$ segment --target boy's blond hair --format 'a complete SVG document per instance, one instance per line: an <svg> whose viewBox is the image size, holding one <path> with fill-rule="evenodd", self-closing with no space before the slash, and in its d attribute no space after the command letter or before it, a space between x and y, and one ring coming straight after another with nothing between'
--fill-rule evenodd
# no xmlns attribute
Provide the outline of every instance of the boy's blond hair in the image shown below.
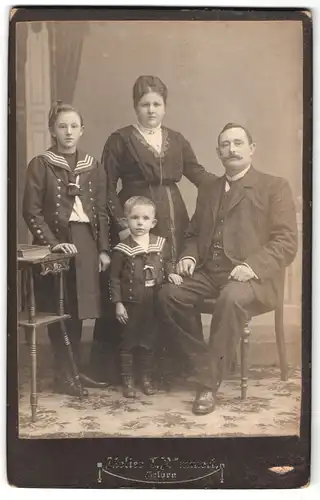
<svg viewBox="0 0 320 500"><path fill-rule="evenodd" d="M126 217L131 213L132 209L136 206L145 206L152 207L154 211L155 214L156 212L156 207L154 202L150 199L146 197L142 196L133 196L126 201L124 205L124 213Z"/></svg>

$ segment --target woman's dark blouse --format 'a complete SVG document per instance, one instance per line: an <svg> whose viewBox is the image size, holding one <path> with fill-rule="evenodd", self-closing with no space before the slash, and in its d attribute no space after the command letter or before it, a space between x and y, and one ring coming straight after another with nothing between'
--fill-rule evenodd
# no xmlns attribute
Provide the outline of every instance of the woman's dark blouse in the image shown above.
<svg viewBox="0 0 320 500"><path fill-rule="evenodd" d="M189 142L179 133L162 126L163 141L161 154L146 142L144 138L134 126L130 125L111 134L105 145L102 160L108 177L108 205L119 231L127 226L124 219L123 206L126 200L132 196L145 196L152 199L156 205L158 222L153 232L158 235L167 238L172 247L173 261L177 260L181 247L184 232L189 222L186 207L176 183L184 176L197 187L210 175L198 162ZM122 190L117 195L117 185L119 178L122 182Z"/></svg>

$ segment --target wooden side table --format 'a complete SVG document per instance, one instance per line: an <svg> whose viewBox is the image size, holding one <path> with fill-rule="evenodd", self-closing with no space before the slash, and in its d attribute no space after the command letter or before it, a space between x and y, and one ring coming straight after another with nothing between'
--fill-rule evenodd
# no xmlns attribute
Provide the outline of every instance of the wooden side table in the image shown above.
<svg viewBox="0 0 320 500"><path fill-rule="evenodd" d="M38 327L42 326L46 326L51 323L60 322L63 334L64 341L67 351L73 373L75 385L79 388L80 398L82 397L82 388L77 367L75 363L71 346L64 323L70 316L64 312L64 273L69 270L70 259L75 255L60 253L53 253L42 259L18 257L18 269L21 273L22 289L22 295L26 288L26 294L22 301L22 311L18 317L18 325L26 328L26 333L30 347L31 359L31 389L30 400L32 421L36 421L37 403L37 345L36 332ZM56 313L37 312L36 309L34 287L34 265L40 266L40 274L44 276L50 274L56 275L59 282L59 294Z"/></svg>

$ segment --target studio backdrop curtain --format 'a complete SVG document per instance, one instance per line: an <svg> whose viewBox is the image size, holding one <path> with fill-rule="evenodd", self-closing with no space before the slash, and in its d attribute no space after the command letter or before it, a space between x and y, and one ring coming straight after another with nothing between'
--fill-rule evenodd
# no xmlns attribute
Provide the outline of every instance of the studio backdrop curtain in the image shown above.
<svg viewBox="0 0 320 500"><path fill-rule="evenodd" d="M50 56L51 80L51 93L52 101L61 100L72 105L79 70L84 39L88 31L88 23L64 21L66 22L56 22L48 23L49 36Z"/></svg>

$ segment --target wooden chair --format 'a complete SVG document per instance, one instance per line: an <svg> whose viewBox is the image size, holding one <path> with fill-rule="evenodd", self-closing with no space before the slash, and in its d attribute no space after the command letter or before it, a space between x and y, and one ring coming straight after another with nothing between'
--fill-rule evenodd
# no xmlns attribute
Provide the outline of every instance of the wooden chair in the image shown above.
<svg viewBox="0 0 320 500"><path fill-rule="evenodd" d="M281 378L282 382L288 380L288 371L285 342L284 331L283 313L284 305L284 283L285 279L284 275L281 281L281 300L274 311L275 325L275 333L277 345L280 364ZM249 325L250 321L248 321L245 326L240 338L240 359L241 381L241 399L246 399L248 383L248 360L249 344L250 330ZM216 301L215 299L206 299L197 305L197 310L203 314L213 314Z"/></svg>

